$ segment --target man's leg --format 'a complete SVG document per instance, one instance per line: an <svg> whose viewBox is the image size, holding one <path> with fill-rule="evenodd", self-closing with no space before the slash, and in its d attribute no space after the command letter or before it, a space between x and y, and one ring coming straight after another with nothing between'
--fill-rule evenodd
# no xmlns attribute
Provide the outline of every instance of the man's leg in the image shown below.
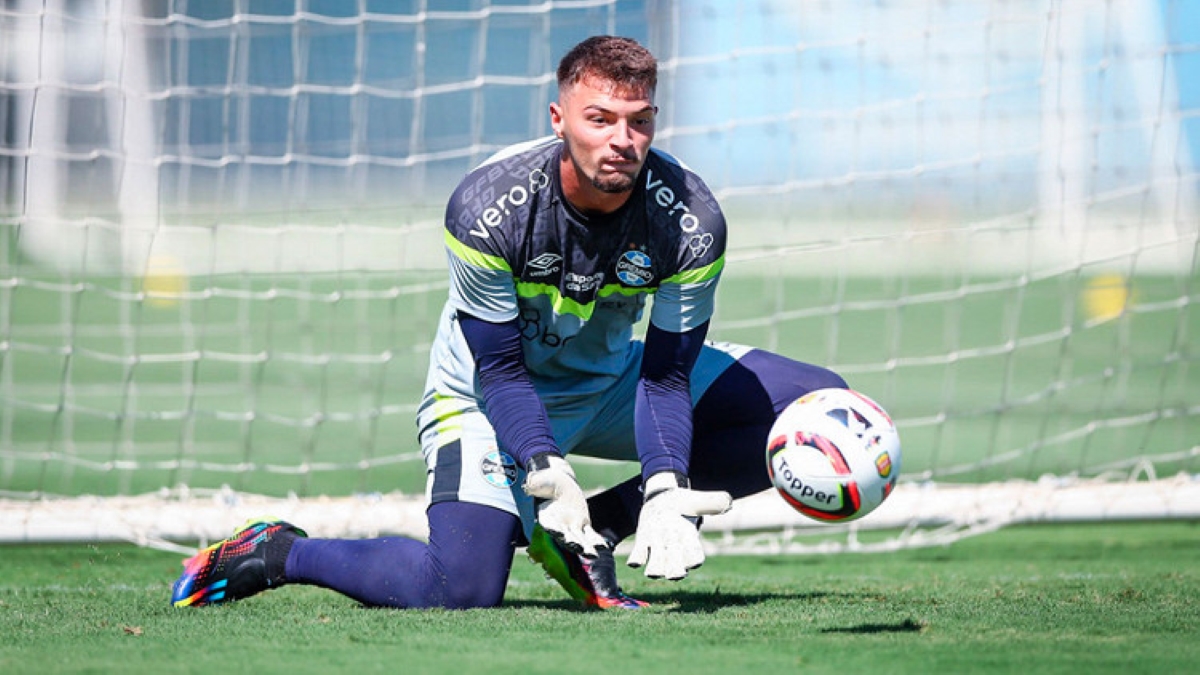
<svg viewBox="0 0 1200 675"><path fill-rule="evenodd" d="M824 388L844 388L848 385L842 377L825 368L797 361L763 350L752 350L723 372L698 401L693 413L694 434L690 477L696 489L706 490L719 489L729 491L735 499L770 488L765 459L765 447L770 429L778 415L791 403L808 392Z"/></svg>
<svg viewBox="0 0 1200 675"><path fill-rule="evenodd" d="M172 586L172 604L177 607L194 607L240 600L289 583L306 583L327 587L372 606L465 608L496 606L502 599L519 530L519 518L496 508L463 502L443 502L429 508L430 544L400 537L363 540L307 539L304 531L286 522L267 520L248 523L229 538L205 549L185 562L185 571Z"/></svg>
<svg viewBox="0 0 1200 675"><path fill-rule="evenodd" d="M501 604L521 526L516 516L495 508L464 502L438 502L429 508L429 543L398 537L361 540L296 539L287 558L285 576L287 582L313 584L334 590L370 606L406 608L440 608L457 609L495 606Z"/></svg>
<svg viewBox="0 0 1200 675"><path fill-rule="evenodd" d="M765 461L765 445L770 428L778 414L795 399L815 389L847 386L845 380L828 369L790 359L767 351L752 349L727 365L702 394L693 409L692 454L689 475L693 488L700 490L725 490L735 498L754 494L770 487ZM635 533L642 502L640 475L590 498L589 507L594 529L616 543ZM722 361L714 347L706 347L697 369Z"/></svg>

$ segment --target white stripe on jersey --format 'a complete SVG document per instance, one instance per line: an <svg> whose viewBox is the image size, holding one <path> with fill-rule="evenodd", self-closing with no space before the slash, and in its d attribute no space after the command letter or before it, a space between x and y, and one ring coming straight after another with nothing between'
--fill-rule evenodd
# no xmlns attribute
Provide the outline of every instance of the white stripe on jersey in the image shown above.
<svg viewBox="0 0 1200 675"><path fill-rule="evenodd" d="M562 140L551 135L511 145L498 151L479 164L475 169L491 164L532 149L560 142ZM690 167L671 154L656 147L651 147L650 152L686 170L691 171Z"/></svg>
<svg viewBox="0 0 1200 675"><path fill-rule="evenodd" d="M474 168L476 169L497 162L517 154L539 147L561 142L556 136L546 136L540 138L511 145L495 153Z"/></svg>

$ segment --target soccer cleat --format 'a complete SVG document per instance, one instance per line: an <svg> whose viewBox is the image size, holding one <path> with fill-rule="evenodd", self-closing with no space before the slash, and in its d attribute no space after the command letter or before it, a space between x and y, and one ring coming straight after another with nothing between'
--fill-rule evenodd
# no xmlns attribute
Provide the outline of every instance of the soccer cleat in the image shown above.
<svg viewBox="0 0 1200 675"><path fill-rule="evenodd" d="M286 522L274 520L247 521L229 538L211 545L184 562L184 572L173 585L171 602L174 607L201 606L242 599L283 584L283 568L288 553L295 538L308 536L304 531Z"/></svg>
<svg viewBox="0 0 1200 675"><path fill-rule="evenodd" d="M615 561L611 548L597 547L597 558L590 560L564 549L539 525L535 525L527 553L532 560L542 566L549 577L558 582L570 596L586 605L602 608L637 609L648 606L648 603L629 597L618 587Z"/></svg>

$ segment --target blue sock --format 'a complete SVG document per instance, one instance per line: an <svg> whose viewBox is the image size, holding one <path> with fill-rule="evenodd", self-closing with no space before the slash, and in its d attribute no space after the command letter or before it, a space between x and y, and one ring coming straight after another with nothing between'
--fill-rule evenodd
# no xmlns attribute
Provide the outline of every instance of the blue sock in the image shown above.
<svg viewBox="0 0 1200 675"><path fill-rule="evenodd" d="M496 606L501 602L511 567L516 539L520 531L519 518L495 508L462 502L441 502L430 507L428 513L430 532L429 543L402 537L355 540L298 538L288 554L285 570L288 583L305 583L329 588L370 606L402 608L424 608L439 607L453 609Z"/></svg>

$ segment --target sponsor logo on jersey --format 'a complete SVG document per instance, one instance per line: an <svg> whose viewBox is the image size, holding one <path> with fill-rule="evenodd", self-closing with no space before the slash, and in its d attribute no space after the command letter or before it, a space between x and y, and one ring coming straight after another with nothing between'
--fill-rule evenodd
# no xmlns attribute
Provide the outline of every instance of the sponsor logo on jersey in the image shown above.
<svg viewBox="0 0 1200 675"><path fill-rule="evenodd" d="M688 239L687 244L693 256L700 258L707 254L712 245L714 239L712 234L707 232L700 234L694 234Z"/></svg>
<svg viewBox="0 0 1200 675"><path fill-rule="evenodd" d="M605 275L602 271L592 275L582 275L568 271L564 276L564 288L569 291L580 292L589 292L599 287L603 281Z"/></svg>
<svg viewBox="0 0 1200 675"><path fill-rule="evenodd" d="M665 184L661 178L656 179L652 170L647 169L646 191L654 203L663 208L667 209L667 214L676 220L681 230L687 233L692 233L699 229L700 221L696 215L692 214L688 206L678 199L673 189Z"/></svg>
<svg viewBox="0 0 1200 675"><path fill-rule="evenodd" d="M561 268L562 257L557 254L546 252L539 255L526 263L522 278L530 278L545 277L558 272Z"/></svg>
<svg viewBox="0 0 1200 675"><path fill-rule="evenodd" d="M646 253L636 250L631 250L624 253L618 261L616 267L617 278L625 285L639 287L644 286L654 279L651 270L651 259Z"/></svg>
<svg viewBox="0 0 1200 675"><path fill-rule="evenodd" d="M505 452L497 450L493 450L483 457L480 463L480 469L485 481L494 487L506 489L515 484L517 477L517 467L513 458Z"/></svg>
<svg viewBox="0 0 1200 675"><path fill-rule="evenodd" d="M542 313L534 307L521 307L520 319L521 335L523 339L548 347L555 348L561 347L574 339L574 335L563 336L553 331L558 327L552 320L544 323L542 319Z"/></svg>
<svg viewBox="0 0 1200 675"><path fill-rule="evenodd" d="M528 174L528 187L520 184L514 185L489 204L475 220L474 226L469 232L474 236L486 239L490 237L489 228L494 228L500 225L506 216L511 216L513 207L521 207L528 203L531 197L549 185L550 180L549 175L539 169L535 169Z"/></svg>

